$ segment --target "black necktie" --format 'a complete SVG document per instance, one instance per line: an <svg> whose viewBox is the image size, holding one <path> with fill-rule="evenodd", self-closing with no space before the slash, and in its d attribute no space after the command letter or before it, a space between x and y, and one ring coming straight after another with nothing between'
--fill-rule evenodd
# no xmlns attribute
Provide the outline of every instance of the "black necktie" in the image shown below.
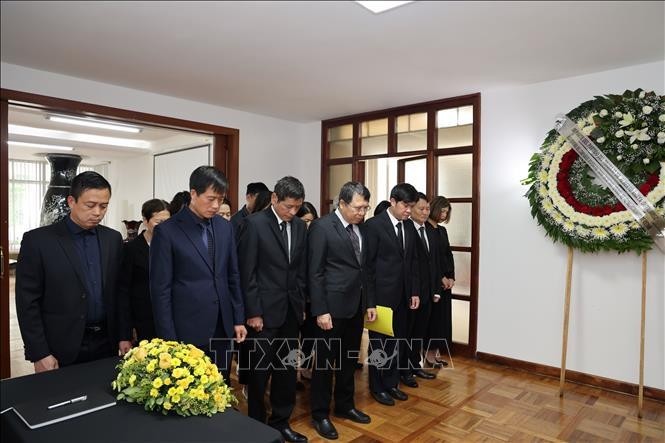
<svg viewBox="0 0 665 443"><path fill-rule="evenodd" d="M214 263L214 242L210 223L203 223L202 226L205 232L205 240L204 242L207 249L209 257L212 263Z"/></svg>
<svg viewBox="0 0 665 443"><path fill-rule="evenodd" d="M280 223L280 227L283 240L287 253L290 262L290 255L289 244L287 228L287 222L283 221Z"/></svg>
<svg viewBox="0 0 665 443"><path fill-rule="evenodd" d="M428 244L425 237L425 228L426 227L422 226L419 228L420 234L420 236L423 243L423 245L428 252L429 252L429 249Z"/></svg>
<svg viewBox="0 0 665 443"><path fill-rule="evenodd" d="M353 247L356 257L359 263L361 263L361 255L360 242L358 237L353 228L353 224L348 224L346 228L349 234Z"/></svg>
<svg viewBox="0 0 665 443"><path fill-rule="evenodd" d="M398 232L397 236L399 241L399 243L402 249L404 249L405 245L404 243L404 239L402 227L402 222L398 222L396 225Z"/></svg>

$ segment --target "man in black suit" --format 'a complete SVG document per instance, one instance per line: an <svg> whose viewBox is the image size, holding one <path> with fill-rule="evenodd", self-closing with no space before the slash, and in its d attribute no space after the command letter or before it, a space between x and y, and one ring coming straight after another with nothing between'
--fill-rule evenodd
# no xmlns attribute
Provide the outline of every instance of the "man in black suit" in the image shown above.
<svg viewBox="0 0 665 443"><path fill-rule="evenodd" d="M192 172L189 183L191 202L172 217L155 227L153 240L150 246L150 288L156 332L158 337L168 340L176 340L192 344L202 349L214 360L227 382L229 377L231 344L233 339L242 343L246 335L243 299L240 286L236 246L230 222L217 214L228 189L227 179L222 172L211 166L200 166Z"/></svg>
<svg viewBox="0 0 665 443"><path fill-rule="evenodd" d="M95 360L125 353L131 348L128 306L119 306L116 296L116 282L122 259L122 238L120 233L100 224L107 210L111 195L111 185L97 172L87 171L76 176L73 180L67 202L71 212L62 221L24 233L18 259L16 275L16 305L19 324L25 348L26 359L33 362L36 372L51 370L63 366Z"/></svg>
<svg viewBox="0 0 665 443"><path fill-rule="evenodd" d="M246 218L240 237L239 252L242 288L245 294L245 309L249 331L249 342L248 415L262 422L266 421L264 398L267 382L271 376L270 400L272 411L268 424L280 431L285 441L306 442L307 438L289 427L289 419L295 406L296 370L292 357L298 350L299 326L304 319L306 280L306 224L295 216L302 205L305 197L304 187L298 179L288 176L279 180L275 186L270 208L255 213Z"/></svg>
<svg viewBox="0 0 665 443"><path fill-rule="evenodd" d="M427 333L433 295L437 286L435 282L438 270L438 258L437 239L434 231L427 232L426 225L431 210L426 195L419 192L417 202L412 209L410 220L405 221L405 226L418 238L416 242L417 262L420 286L419 290L420 298L420 305L418 309L408 311L408 324L407 336L410 340L409 345L400 362L401 382L408 386L417 387L417 383L414 376L425 379L433 379L436 375L424 371L421 365L421 361L423 350L423 342Z"/></svg>
<svg viewBox="0 0 665 443"><path fill-rule="evenodd" d="M409 396L398 388L399 380L398 362L400 352L404 352L403 342L398 346L398 342L406 338L407 328L407 309L418 309L419 303L418 270L416 260L416 237L412 230L405 229L403 222L409 218L412 209L418 199L417 192L413 186L407 183L401 183L392 188L390 195L391 206L377 216L370 218L366 223L366 236L367 297L379 305L391 308L393 312L393 325L394 339L380 333L369 331L370 344L369 349L369 385L372 396L381 404L392 406L395 400L406 400Z"/></svg>
<svg viewBox="0 0 665 443"><path fill-rule="evenodd" d="M363 288L365 277L363 251L364 227L362 223L369 208L370 191L359 182L347 182L341 189L339 195L339 206L336 211L314 221L308 232L308 278L311 310L319 328L316 349L317 364L314 369L311 385L311 407L313 423L318 433L326 439L338 439L338 433L329 418L333 371L335 367L335 415L365 424L371 421L369 416L354 407L354 377L363 329L363 318L366 310L369 321L373 321L376 316L375 301L367 299Z"/></svg>
<svg viewBox="0 0 665 443"><path fill-rule="evenodd" d="M237 237L241 225L244 223L244 219L254 211L255 201L260 191L270 191L265 184L261 182L255 182L247 184L246 193L246 204L237 212L231 217L231 222Z"/></svg>

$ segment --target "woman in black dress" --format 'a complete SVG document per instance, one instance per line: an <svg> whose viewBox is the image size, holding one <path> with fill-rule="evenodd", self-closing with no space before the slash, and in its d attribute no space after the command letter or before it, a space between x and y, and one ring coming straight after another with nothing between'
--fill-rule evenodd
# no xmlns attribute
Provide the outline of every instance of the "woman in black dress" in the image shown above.
<svg viewBox="0 0 665 443"><path fill-rule="evenodd" d="M449 365L441 356L448 355L452 340L452 289L455 279L454 262L446 228L439 223L448 223L451 215L451 209L450 202L444 196L436 196L430 203L431 210L427 225L428 230L434 230L440 239L439 246L439 275L437 281L441 282L440 292L434 295L428 330L428 351L425 357L426 364L431 367L440 367Z"/></svg>
<svg viewBox="0 0 665 443"><path fill-rule="evenodd" d="M145 228L136 238L125 244L124 251L122 269L119 285L119 290L122 297L129 301L131 325L138 341L155 337L155 330L149 288L149 275L148 271L149 261L149 246L152 239L154 227L170 217L169 203L159 199L153 199L145 202L142 207L143 224Z"/></svg>

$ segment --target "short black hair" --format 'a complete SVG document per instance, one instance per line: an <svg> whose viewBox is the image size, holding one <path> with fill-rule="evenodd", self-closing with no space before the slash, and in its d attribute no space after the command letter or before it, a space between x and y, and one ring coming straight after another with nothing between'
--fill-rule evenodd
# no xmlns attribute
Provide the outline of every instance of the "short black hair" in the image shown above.
<svg viewBox="0 0 665 443"><path fill-rule="evenodd" d="M395 200L397 202L403 201L405 203L416 203L418 200L418 191L411 184L407 183L400 183L393 187L390 194L390 198Z"/></svg>
<svg viewBox="0 0 665 443"><path fill-rule="evenodd" d="M418 201L422 199L428 202L428 198L427 197L424 193L420 192L417 193L418 197Z"/></svg>
<svg viewBox="0 0 665 443"><path fill-rule="evenodd" d="M301 218L307 214L311 214L315 220L318 218L318 214L316 210L316 209L312 203L305 201L299 210L296 215L296 217Z"/></svg>
<svg viewBox="0 0 665 443"><path fill-rule="evenodd" d="M183 206L188 206L191 200L191 196L190 192L186 191L181 191L176 193L169 204L169 210L172 215L180 211Z"/></svg>
<svg viewBox="0 0 665 443"><path fill-rule="evenodd" d="M254 202L254 207L253 212L258 212L263 210L270 206L271 201L272 191L268 190L262 190L257 193L256 198Z"/></svg>
<svg viewBox="0 0 665 443"><path fill-rule="evenodd" d="M363 184L359 182L349 181L342 186L339 193L338 200L346 202L347 204L351 203L354 195L357 194L361 196L365 201L369 202L370 198L370 191Z"/></svg>
<svg viewBox="0 0 665 443"><path fill-rule="evenodd" d="M391 205L390 201L386 200L384 200L377 204L374 211L374 216L376 216L380 214L386 210L387 208L391 206Z"/></svg>
<svg viewBox="0 0 665 443"><path fill-rule="evenodd" d="M152 199L143 203L141 210L142 215L145 220L150 220L154 214L168 209L170 213L169 203L164 200L160 199Z"/></svg>
<svg viewBox="0 0 665 443"><path fill-rule="evenodd" d="M77 201L80 196L88 189L108 189L111 195L111 185L103 176L96 172L92 171L85 171L74 177L71 184L69 194Z"/></svg>
<svg viewBox="0 0 665 443"><path fill-rule="evenodd" d="M194 190L198 195L205 193L210 187L217 193L225 195L228 189L228 181L223 172L212 166L200 166L193 171L190 177L189 184L190 190Z"/></svg>
<svg viewBox="0 0 665 443"><path fill-rule="evenodd" d="M281 179L276 183L274 191L277 197L278 201L282 201L287 198L300 199L305 199L305 192L304 187L300 181L296 178L291 176L286 176Z"/></svg>
<svg viewBox="0 0 665 443"><path fill-rule="evenodd" d="M252 182L254 183L249 183L247 186L246 195L254 195L260 192L261 191L269 191L268 187L262 182Z"/></svg>

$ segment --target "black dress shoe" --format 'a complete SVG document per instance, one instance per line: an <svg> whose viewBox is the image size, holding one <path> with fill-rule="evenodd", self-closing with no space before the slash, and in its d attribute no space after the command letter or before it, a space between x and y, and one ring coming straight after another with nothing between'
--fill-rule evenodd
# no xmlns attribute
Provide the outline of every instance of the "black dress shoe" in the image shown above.
<svg viewBox="0 0 665 443"><path fill-rule="evenodd" d="M413 375L409 375L407 376L400 376L400 379L403 384L409 387L413 388L417 388L418 384Z"/></svg>
<svg viewBox="0 0 665 443"><path fill-rule="evenodd" d="M338 439L338 434L332 422L327 418L319 420L313 419L312 423L319 435L326 439L333 440Z"/></svg>
<svg viewBox="0 0 665 443"><path fill-rule="evenodd" d="M288 426L284 428L279 430L281 434L285 441L289 442L300 443L305 443L308 441L307 437L295 431Z"/></svg>
<svg viewBox="0 0 665 443"><path fill-rule="evenodd" d="M422 369L417 369L413 371L413 374L417 377L425 379L434 379L436 376L433 374L427 372Z"/></svg>
<svg viewBox="0 0 665 443"><path fill-rule="evenodd" d="M389 388L387 392L393 398L399 400L404 401L408 399L408 395L402 391L395 387L393 388Z"/></svg>
<svg viewBox="0 0 665 443"><path fill-rule="evenodd" d="M372 397L378 402L384 405L390 406L394 406L395 403L392 397L386 392L378 392L380 393L371 392Z"/></svg>
<svg viewBox="0 0 665 443"><path fill-rule="evenodd" d="M448 364L445 360L435 359L437 364L441 365L443 367L447 367L448 365Z"/></svg>
<svg viewBox="0 0 665 443"><path fill-rule="evenodd" d="M357 423L366 424L371 422L371 417L359 410L353 408L349 410L344 412L335 412L335 416L351 420Z"/></svg>

